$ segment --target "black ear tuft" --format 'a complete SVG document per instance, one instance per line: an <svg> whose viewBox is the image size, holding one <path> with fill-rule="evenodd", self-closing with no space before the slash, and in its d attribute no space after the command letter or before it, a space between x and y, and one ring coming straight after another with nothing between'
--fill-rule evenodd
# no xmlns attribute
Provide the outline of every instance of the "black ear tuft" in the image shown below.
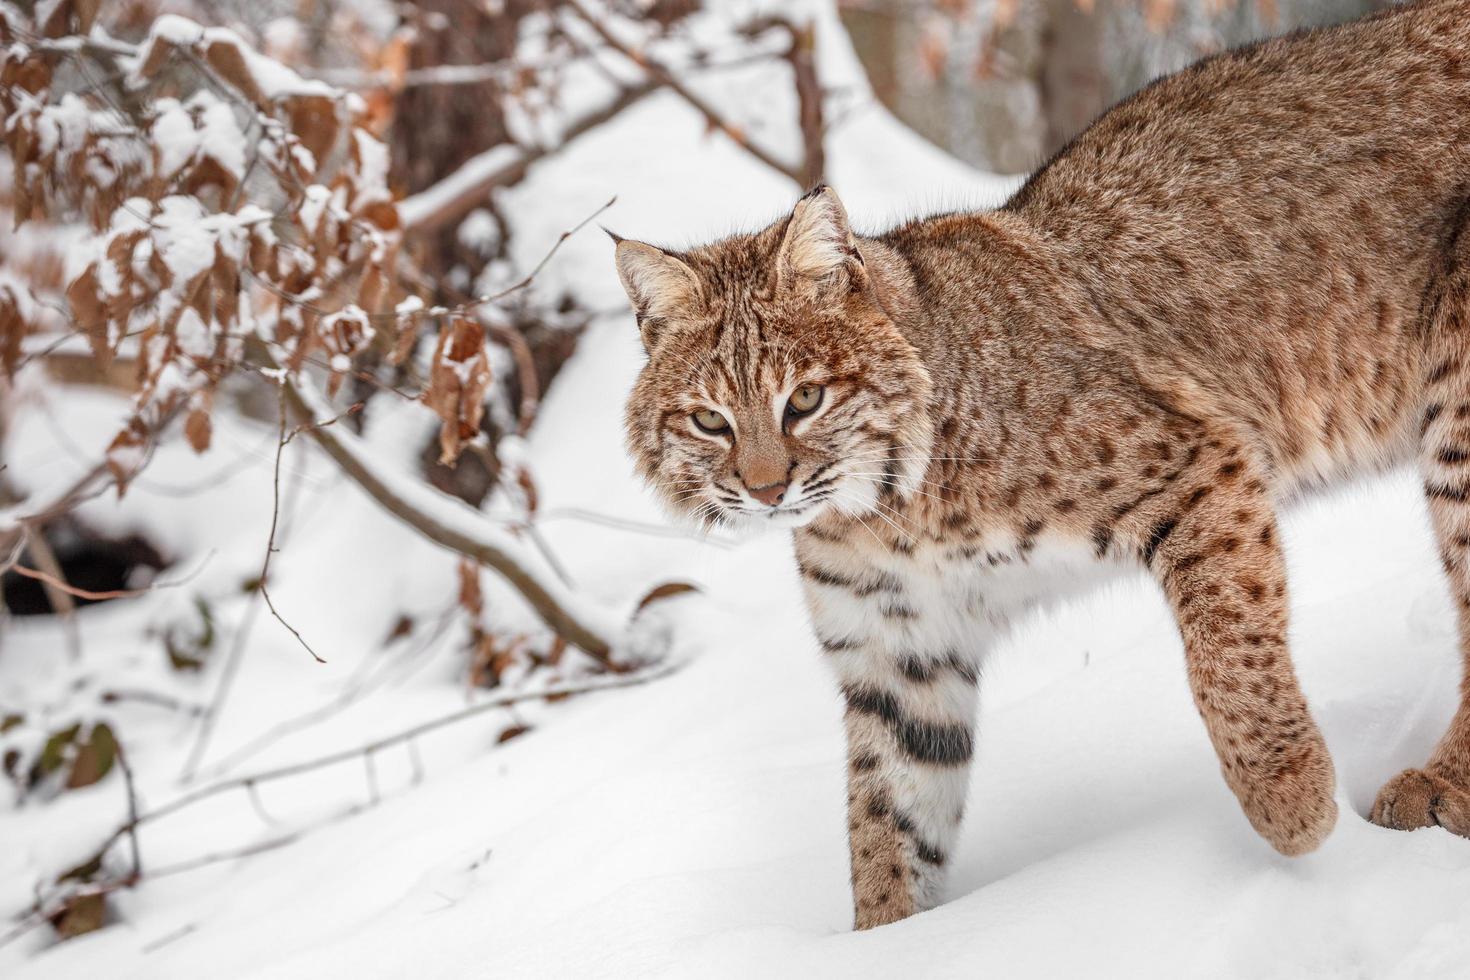
<svg viewBox="0 0 1470 980"><path fill-rule="evenodd" d="M604 226L598 226L608 235L615 245L627 240L625 238L612 231Z"/></svg>

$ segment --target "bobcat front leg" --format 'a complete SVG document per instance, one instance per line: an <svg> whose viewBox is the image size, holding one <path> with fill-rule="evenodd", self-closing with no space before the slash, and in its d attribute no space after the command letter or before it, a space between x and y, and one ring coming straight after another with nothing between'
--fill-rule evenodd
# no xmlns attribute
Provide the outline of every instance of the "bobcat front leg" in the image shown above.
<svg viewBox="0 0 1470 980"><path fill-rule="evenodd" d="M937 904L946 864L962 818L973 746L976 675L970 663L952 652L896 654L858 649L830 649L842 684L848 752L848 801L851 868L856 928L865 929L895 921Z"/></svg>
<svg viewBox="0 0 1470 980"><path fill-rule="evenodd" d="M1314 850L1332 830L1337 816L1332 762L1300 688L1288 652L1286 579L1273 508L1262 479L1242 452L1214 438L1179 450L1185 460L1167 489L1151 498L1139 542L1141 557L1159 580L1174 611L1183 638L1190 686L1228 783L1254 828L1284 855L1298 855Z"/></svg>

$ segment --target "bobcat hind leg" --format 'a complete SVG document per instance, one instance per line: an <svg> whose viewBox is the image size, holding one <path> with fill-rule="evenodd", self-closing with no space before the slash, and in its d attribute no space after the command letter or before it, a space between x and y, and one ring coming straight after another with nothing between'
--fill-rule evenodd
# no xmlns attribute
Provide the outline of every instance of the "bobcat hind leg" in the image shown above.
<svg viewBox="0 0 1470 980"><path fill-rule="evenodd" d="M1425 402L1419 463L1437 546L1457 612L1459 644L1463 665L1459 708L1449 728L1423 768L1406 770L1382 787L1369 818L1383 827L1407 830L1436 825L1470 838L1470 236L1461 235L1454 245L1454 263L1438 284L1434 317L1429 329L1424 385Z"/></svg>

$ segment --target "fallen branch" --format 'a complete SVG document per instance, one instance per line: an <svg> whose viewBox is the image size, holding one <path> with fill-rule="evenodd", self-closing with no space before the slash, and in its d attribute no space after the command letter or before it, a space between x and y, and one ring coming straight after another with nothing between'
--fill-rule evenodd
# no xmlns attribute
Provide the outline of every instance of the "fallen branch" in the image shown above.
<svg viewBox="0 0 1470 980"><path fill-rule="evenodd" d="M137 829L204 800L238 789L254 795L259 785L356 760L368 760L382 750L403 744L408 752L417 782L422 770L415 743L422 736L496 710L531 701L558 701L572 696L641 685L670 676L683 665L679 661L665 661L640 673L560 685L502 696L427 721L353 749L332 753L310 760L216 783L182 796L155 809L138 813L130 769L124 769L130 814L129 819L109 835L92 858L100 864L116 843L126 837L133 842L131 870L118 878L82 884L49 903L38 902L0 941L2 948L80 898L105 895L135 886L145 880L183 872L225 861L246 857L291 843L307 834L305 829L232 851L212 853L173 865L159 867L144 876L137 844ZM331 818L330 822L363 812L367 807L357 804Z"/></svg>
<svg viewBox="0 0 1470 980"><path fill-rule="evenodd" d="M573 696L641 685L673 675L683 663L666 661L643 672L561 685L500 696L427 721L354 748L327 754L313 759L226 780L203 787L156 808L137 815L117 829L98 851L103 855L120 839L135 832L138 827L178 812L206 799L235 790L252 791L259 785L362 759L392 747L409 743L430 733L488 713L526 702L560 700Z"/></svg>

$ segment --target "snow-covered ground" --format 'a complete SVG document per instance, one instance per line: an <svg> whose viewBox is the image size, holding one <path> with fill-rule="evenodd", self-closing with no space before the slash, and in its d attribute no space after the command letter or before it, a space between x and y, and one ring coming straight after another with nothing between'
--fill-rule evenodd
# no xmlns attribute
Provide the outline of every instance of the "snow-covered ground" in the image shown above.
<svg viewBox="0 0 1470 980"><path fill-rule="evenodd" d="M839 699L805 625L788 541L775 536L733 546L615 529L568 516L576 507L651 523L662 519L630 473L619 429L622 401L641 359L631 321L613 312L596 322L549 396L528 449L550 543L579 587L624 615L656 583L696 581L703 591L654 606L650 614L674 632L679 671L647 685L495 712L416 740L418 761L401 745L375 755L374 788L360 762L222 795L143 828L144 885L116 894L109 927L58 945L41 928L0 949L5 977L383 977L544 976L1465 977L1470 970L1470 843L1437 829L1398 835L1362 820L1382 781L1424 758L1452 712L1459 667L1450 607L1413 479L1397 474L1310 504L1287 521L1297 665L1337 761L1343 817L1324 849L1303 859L1282 859L1252 832L1225 786L1185 685L1179 640L1152 585L1133 579L1027 626L988 665L968 819L943 907L871 933L850 932ZM492 695L464 690L459 634L431 635L456 593L455 561L383 514L300 438L285 455L283 525L272 581L277 606L329 662L319 666L270 618L257 612L238 677L195 786L356 746ZM167 447L119 505L107 496L83 512L104 527L144 527L180 560L164 577L185 584L80 612L84 669L70 663L56 624L12 620L0 651L0 706L96 704L96 692L168 685L185 704L207 702L250 601L239 586L258 573L270 521L273 430L219 413L214 447L201 463L182 446ZM554 237L617 192L605 222L619 232L677 245L768 219L790 205L796 189L718 140L680 102L659 95L535 170L503 205L540 223L516 240L527 268ZM1010 183L969 173L870 107L833 134L832 177L861 227L935 207L994 203ZM128 812L122 781L115 774L96 786L17 806L0 796L0 915L26 908L34 885L84 858ZM12 472L42 499L95 458L126 406L96 392L35 388L6 445ZM145 810L188 792L178 781L198 723L152 704L122 701L103 706L129 750ZM621 302L607 242L593 233L570 240L539 286L568 286L614 310ZM197 595L210 599L222 647L203 677L169 677L159 629L191 622ZM379 399L367 438L406 465L428 429L423 413ZM358 686L359 702L239 759L258 737ZM251 857L162 874L203 856L301 836ZM851 72L849 51L825 31L826 71ZM490 618L514 626L526 615L496 590ZM418 625L406 640L383 642L404 613ZM503 730L524 723L529 733L498 745Z"/></svg>

